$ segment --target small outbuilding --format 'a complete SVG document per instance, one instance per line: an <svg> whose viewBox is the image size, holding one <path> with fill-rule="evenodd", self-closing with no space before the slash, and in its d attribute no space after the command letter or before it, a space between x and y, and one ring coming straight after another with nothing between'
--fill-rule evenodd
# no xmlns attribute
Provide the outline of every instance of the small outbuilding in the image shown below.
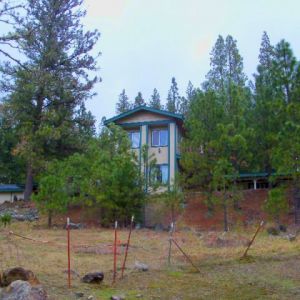
<svg viewBox="0 0 300 300"><path fill-rule="evenodd" d="M11 202L19 200L24 199L24 188L16 184L0 184L0 204L5 203L3 202L9 201Z"/></svg>

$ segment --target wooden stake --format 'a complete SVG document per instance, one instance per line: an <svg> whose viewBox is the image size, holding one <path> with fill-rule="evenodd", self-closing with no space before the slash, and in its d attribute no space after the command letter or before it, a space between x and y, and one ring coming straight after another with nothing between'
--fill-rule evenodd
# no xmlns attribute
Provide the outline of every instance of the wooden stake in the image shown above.
<svg viewBox="0 0 300 300"><path fill-rule="evenodd" d="M261 222L258 227L250 242L245 251L242 257L243 258L245 258L247 255L248 250L249 250L253 243L256 237L260 230L264 225L264 221L261 221Z"/></svg>
<svg viewBox="0 0 300 300"><path fill-rule="evenodd" d="M121 278L123 278L124 271L127 258L128 252L130 241L132 229L133 225L134 217L133 215L131 219L130 229L127 242L125 253L124 259L123 263L122 268Z"/></svg>
<svg viewBox="0 0 300 300"><path fill-rule="evenodd" d="M119 222L115 221L115 225L114 238L115 238L114 241L114 252L113 250L114 255L113 270L113 283L115 283L117 273L116 269L117 257L117 229L118 223Z"/></svg>
<svg viewBox="0 0 300 300"><path fill-rule="evenodd" d="M68 288L72 287L71 286L71 276L70 259L70 219L68 216L67 221L67 247L68 263Z"/></svg>

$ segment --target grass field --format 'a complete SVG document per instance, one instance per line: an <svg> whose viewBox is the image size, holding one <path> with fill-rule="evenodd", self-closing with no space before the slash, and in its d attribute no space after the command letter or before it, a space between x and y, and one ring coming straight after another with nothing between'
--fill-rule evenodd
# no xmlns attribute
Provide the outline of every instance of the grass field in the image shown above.
<svg viewBox="0 0 300 300"><path fill-rule="evenodd" d="M66 231L61 229L46 230L40 229L33 224L19 223L12 223L9 228L0 232L0 266L2 270L15 266L20 266L32 270L46 289L51 300L76 299L75 292L84 292L84 300L91 294L96 299L110 299L111 295L125 295L127 299L252 299L300 299L300 240L291 242L279 236L274 237L270 236L264 231L260 233L252 248L249 252L250 258L243 261L239 259L245 248L245 241L250 239L256 228L250 228L245 231L228 233L225 237L222 232L210 232L184 231L176 233L176 240L201 270L200 274L193 268L177 249L172 248L172 263L170 267L167 262L168 250L168 233L145 230L135 230L132 235L132 246L129 252L127 268L123 280L118 279L116 283L112 284L113 257L112 252L113 230L95 229L73 230L71 234L72 248L72 257L71 268L82 277L86 272L97 271L103 271L105 276L103 283L97 286L81 283L79 277L74 274L71 289L67 289L67 276L65 272L67 268L66 245ZM149 272L142 272L134 269L135 260L149 265ZM14 232L46 243L28 240L6 234L10 230ZM225 246L213 244L218 237L225 238L231 242ZM119 233L120 243L126 242L128 231L122 229ZM124 253L124 247L119 246L118 264L120 268Z"/></svg>

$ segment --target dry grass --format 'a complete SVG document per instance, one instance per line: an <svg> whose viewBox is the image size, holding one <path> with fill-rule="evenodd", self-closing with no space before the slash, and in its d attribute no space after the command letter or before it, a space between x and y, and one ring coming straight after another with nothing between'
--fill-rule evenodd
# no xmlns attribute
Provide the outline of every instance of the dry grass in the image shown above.
<svg viewBox="0 0 300 300"><path fill-rule="evenodd" d="M7 230L0 232L0 266L2 270L14 266L22 266L33 271L45 287L51 299L76 299L75 291L84 291L85 299L91 294L97 299L109 299L112 294L125 294L127 299L138 299L137 295L143 295L142 299L261 299L300 299L300 288L299 284L300 276L300 240L291 242L281 237L270 237L265 232L261 233L250 251L251 259L244 261L239 261L244 249L243 243L237 243L233 246L227 247L207 247L207 240L213 235L222 235L222 233L214 233L189 231L176 233L176 239L181 246L190 256L201 270L201 274L197 273L182 256L180 252L173 247L172 263L171 267L167 265L168 241L168 233L145 230L134 231L132 237L132 246L129 253L126 274L125 278L112 285L112 252L113 230L95 229L73 230L71 234L72 246L72 269L82 276L87 272L94 271L104 271L105 279L101 286L93 286L81 283L78 277L74 276L71 290L67 288L67 275L63 272L67 269L66 246L66 231L59 229L53 230L35 229L33 224L13 223L8 230L42 241L48 240L49 243L34 242L16 237L6 235ZM236 232L227 234L228 238L235 240L250 238L255 228L251 228L246 232ZM140 272L134 269L134 261L138 261L148 264L151 269L147 272ZM121 243L126 242L128 232L122 229L119 233L119 239ZM123 258L123 250L120 246L118 260L119 267Z"/></svg>

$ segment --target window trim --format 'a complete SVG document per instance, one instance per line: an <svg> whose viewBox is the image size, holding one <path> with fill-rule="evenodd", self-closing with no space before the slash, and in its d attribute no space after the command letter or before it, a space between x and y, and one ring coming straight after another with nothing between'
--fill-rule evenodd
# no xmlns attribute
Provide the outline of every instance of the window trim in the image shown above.
<svg viewBox="0 0 300 300"><path fill-rule="evenodd" d="M131 130L133 131L128 131L128 137L130 141L131 150L132 149L139 149L141 144L141 134L140 130ZM138 133L139 135L139 142L137 147L133 147L132 142L132 140L129 135L132 135L134 133Z"/></svg>
<svg viewBox="0 0 300 300"><path fill-rule="evenodd" d="M168 128L164 129L160 128L162 129L152 129L151 132L151 147L161 148L162 147L168 147L169 145L169 132ZM159 131L157 132L166 131L167 133L167 139L166 143L168 144L165 145L154 145L153 142L153 132L155 131ZM159 133L159 144L160 144L160 139L161 141L160 135Z"/></svg>

